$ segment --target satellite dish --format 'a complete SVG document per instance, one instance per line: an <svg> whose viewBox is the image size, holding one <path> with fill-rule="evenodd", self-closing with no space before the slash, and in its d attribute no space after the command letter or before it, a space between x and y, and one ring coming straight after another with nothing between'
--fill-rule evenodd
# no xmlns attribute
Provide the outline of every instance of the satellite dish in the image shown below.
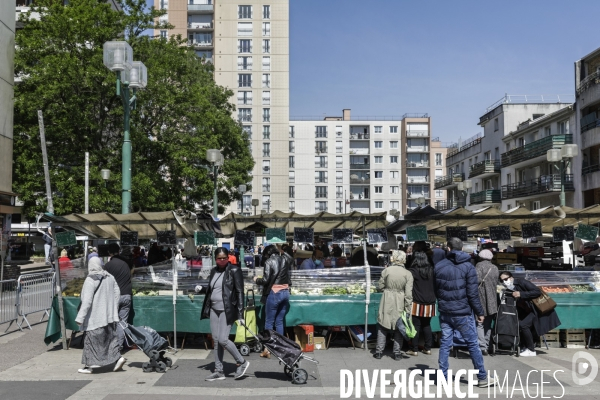
<svg viewBox="0 0 600 400"><path fill-rule="evenodd" d="M396 221L396 219L393 215L389 214L386 216L386 220L388 223L392 223Z"/></svg>

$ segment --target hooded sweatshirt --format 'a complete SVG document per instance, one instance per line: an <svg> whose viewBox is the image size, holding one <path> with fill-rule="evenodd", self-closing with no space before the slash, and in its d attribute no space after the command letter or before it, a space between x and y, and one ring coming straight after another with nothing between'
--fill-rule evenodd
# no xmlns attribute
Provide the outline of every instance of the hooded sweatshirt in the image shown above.
<svg viewBox="0 0 600 400"><path fill-rule="evenodd" d="M434 283L435 293L438 300L438 309L440 313L453 316L466 316L474 314L477 316L485 315L480 301L478 287L478 280L475 268L470 261L470 255L461 251L454 250L447 254L447 258L435 264L434 273Z"/></svg>

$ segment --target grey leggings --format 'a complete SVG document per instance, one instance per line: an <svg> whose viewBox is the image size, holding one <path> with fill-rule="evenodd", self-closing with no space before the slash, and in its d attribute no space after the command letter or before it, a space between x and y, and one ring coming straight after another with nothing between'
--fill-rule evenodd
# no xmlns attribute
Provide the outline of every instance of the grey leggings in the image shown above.
<svg viewBox="0 0 600 400"><path fill-rule="evenodd" d="M244 360L233 342L229 340L229 336L232 326L227 324L226 316L224 311L216 311L211 308L210 317L210 326L214 344L215 370L217 372L223 372L223 362L224 349L226 349L233 357L238 364L242 364Z"/></svg>
<svg viewBox="0 0 600 400"><path fill-rule="evenodd" d="M394 354L400 354L402 348L403 342L403 338L401 333L396 329L391 330L383 327L382 325L378 324L377 341L376 350L379 354L383 352L385 348L388 333L391 333L393 336L393 350Z"/></svg>

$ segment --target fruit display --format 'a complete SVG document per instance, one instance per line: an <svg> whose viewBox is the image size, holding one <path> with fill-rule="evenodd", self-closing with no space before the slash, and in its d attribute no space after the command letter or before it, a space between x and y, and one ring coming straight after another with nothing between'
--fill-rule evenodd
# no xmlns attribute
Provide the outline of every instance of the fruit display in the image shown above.
<svg viewBox="0 0 600 400"><path fill-rule="evenodd" d="M132 289L133 296L158 296L159 294L158 290L149 289L145 288L135 289L136 288Z"/></svg>
<svg viewBox="0 0 600 400"><path fill-rule="evenodd" d="M573 291L569 285L554 285L550 286L540 286L540 289L544 290L547 293L569 293Z"/></svg>
<svg viewBox="0 0 600 400"><path fill-rule="evenodd" d="M85 279L86 278L76 278L67 282L66 286L63 291L62 293L63 297L80 297L81 292Z"/></svg>
<svg viewBox="0 0 600 400"><path fill-rule="evenodd" d="M570 286L574 293L575 292L594 292L596 291L593 285L587 284L571 284Z"/></svg>

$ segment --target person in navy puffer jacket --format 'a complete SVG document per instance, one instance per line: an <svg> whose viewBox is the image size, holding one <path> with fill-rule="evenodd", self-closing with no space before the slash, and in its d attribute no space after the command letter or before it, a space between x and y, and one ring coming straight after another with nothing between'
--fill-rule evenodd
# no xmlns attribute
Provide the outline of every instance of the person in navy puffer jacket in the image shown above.
<svg viewBox="0 0 600 400"><path fill-rule="evenodd" d="M478 279L476 271L470 260L470 255L462 251L463 243L459 238L451 238L447 243L448 253L445 259L438 262L434 269L434 290L438 302L439 320L442 333L439 355L438 365L447 381L448 361L449 354L453 343L454 331L458 331L467 343L471 359L475 368L479 370L478 377L480 387L486 387L496 383L496 378L487 379L488 375L485 369L481 351L479 347L477 331L473 315L483 322L484 311L480 301L478 287Z"/></svg>

